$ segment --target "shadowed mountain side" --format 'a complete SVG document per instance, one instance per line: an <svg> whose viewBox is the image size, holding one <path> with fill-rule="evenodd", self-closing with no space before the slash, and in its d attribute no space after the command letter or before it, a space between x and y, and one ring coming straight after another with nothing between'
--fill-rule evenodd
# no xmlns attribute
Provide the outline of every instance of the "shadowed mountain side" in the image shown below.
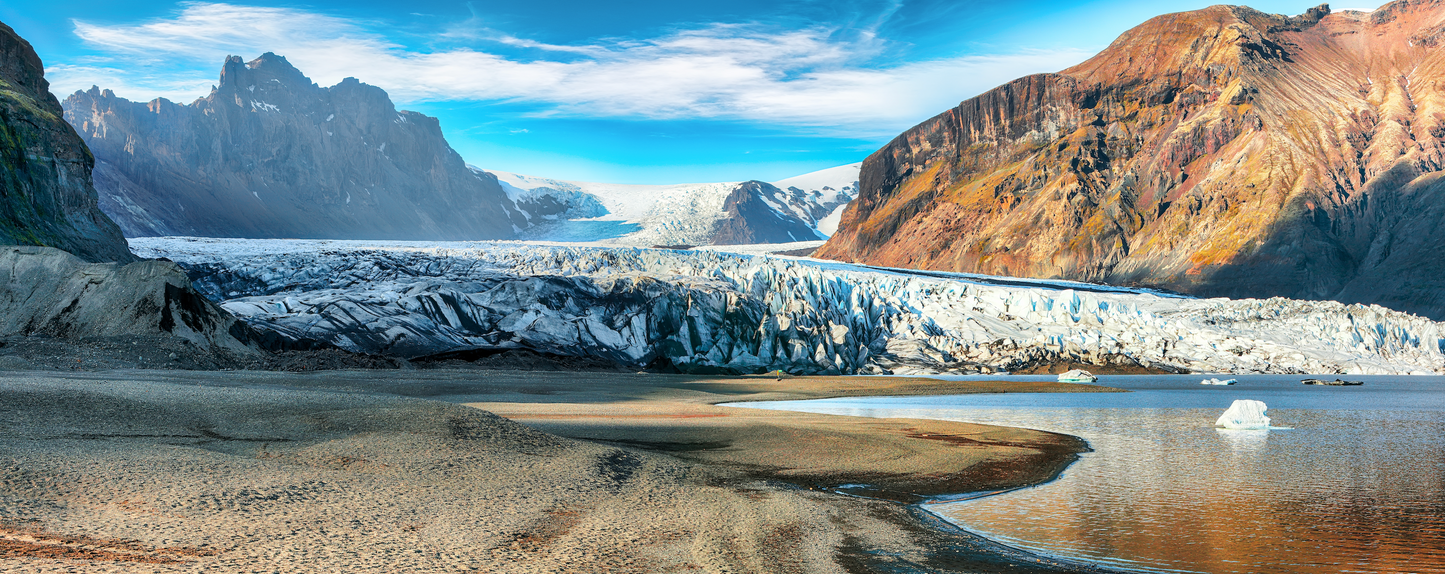
<svg viewBox="0 0 1445 574"><path fill-rule="evenodd" d="M1272 16L1245 7L1221 6L1161 16L1129 31L1092 59L1060 73L1025 77L978 96L904 133L864 162L859 197L844 214L839 230L816 256L889 266L1151 286L1205 296L1306 298L1375 303L1436 318L1445 317L1445 236L1433 231L1445 204L1439 181L1445 128L1445 58L1436 47L1445 35L1445 4L1426 0L1391 3L1376 11L1331 13L1325 5L1297 17Z"/></svg>
<svg viewBox="0 0 1445 574"><path fill-rule="evenodd" d="M89 261L135 261L118 227L97 207L97 194L91 183L91 171L94 159L71 127L62 120L62 109L43 76L43 65L31 45L0 22L0 244L44 245L63 249Z"/></svg>
<svg viewBox="0 0 1445 574"><path fill-rule="evenodd" d="M769 243L787 243L823 239L809 224L781 209L775 209L769 205L764 195L775 197L784 193L776 187L767 183L756 181L749 181L739 184L724 200L724 218L718 221L711 239L712 245L739 245Z"/></svg>
<svg viewBox="0 0 1445 574"><path fill-rule="evenodd" d="M318 87L282 57L268 53L248 63L233 55L225 61L218 88L187 106L160 99L147 103L131 102L99 88L73 94L65 102L67 120L78 129L97 156L96 179L104 207L130 236L179 235L257 238L380 238L422 240L469 240L507 238L528 221L515 211L495 178L473 173L444 139L435 117L396 109L384 91L349 78L330 88Z"/></svg>
<svg viewBox="0 0 1445 574"><path fill-rule="evenodd" d="M174 336L206 351L245 355L258 355L257 333L194 290L186 273L173 263L160 260L140 261L124 265L110 263L88 264L74 256L52 248L23 246L0 249L0 335L40 336L78 340L113 337Z"/></svg>

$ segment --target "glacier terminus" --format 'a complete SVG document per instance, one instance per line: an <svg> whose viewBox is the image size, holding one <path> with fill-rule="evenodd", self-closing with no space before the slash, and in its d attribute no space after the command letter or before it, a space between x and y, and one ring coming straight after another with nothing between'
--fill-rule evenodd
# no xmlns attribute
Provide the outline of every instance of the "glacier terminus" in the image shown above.
<svg viewBox="0 0 1445 574"><path fill-rule="evenodd" d="M911 374L1008 372L1056 362L1137 366L1175 372L1404 374L1445 373L1445 324L1379 307L1324 301L1199 299L1143 290L1070 282L886 269L775 255L750 255L705 249L683 250L512 242L394 242L303 240L242 240L172 237L131 239L131 247L142 257L165 257L186 266L199 289L247 322L289 338L325 341L348 350L410 358L477 349L524 349L569 356L598 356L628 366L703 373Z"/></svg>

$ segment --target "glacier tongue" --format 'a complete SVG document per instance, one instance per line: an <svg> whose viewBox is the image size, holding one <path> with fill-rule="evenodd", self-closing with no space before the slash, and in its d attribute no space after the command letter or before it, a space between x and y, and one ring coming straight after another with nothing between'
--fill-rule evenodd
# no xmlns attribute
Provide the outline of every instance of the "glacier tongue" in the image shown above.
<svg viewBox="0 0 1445 574"><path fill-rule="evenodd" d="M290 337L321 339L355 351L414 357L467 349L523 348L567 355L601 356L629 365L669 366L691 372L895 373L902 374L997 372L1059 361L1212 372L1398 374L1445 373L1445 324L1375 306L1288 300L1191 299L1129 289L1077 283L882 269L797 258L741 255L714 251L592 247L501 242L450 243L139 238L129 241L137 255L169 258L189 268L198 288L250 323Z"/></svg>

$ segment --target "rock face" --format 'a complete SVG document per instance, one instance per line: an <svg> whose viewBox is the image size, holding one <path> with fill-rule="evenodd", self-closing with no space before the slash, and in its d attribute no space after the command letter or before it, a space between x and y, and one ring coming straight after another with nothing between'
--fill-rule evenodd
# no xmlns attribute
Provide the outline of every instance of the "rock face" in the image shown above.
<svg viewBox="0 0 1445 574"><path fill-rule="evenodd" d="M118 227L97 206L97 192L92 186L91 173L94 159L74 130L62 118L62 109L43 76L43 65L31 46L6 25L0 22L0 244L43 245L66 250L88 261L134 261Z"/></svg>
<svg viewBox="0 0 1445 574"><path fill-rule="evenodd" d="M786 197L787 193L770 184L758 181L748 181L737 185L724 201L723 211L726 216L718 221L709 243L713 245L738 245L772 243L787 243L824 239L809 224L783 208L774 207L778 202L769 202L768 199ZM820 211L826 214L827 210L820 206Z"/></svg>
<svg viewBox="0 0 1445 574"><path fill-rule="evenodd" d="M256 333L193 289L186 273L172 262L152 260L121 265L112 263L87 263L74 256L51 247L0 247L0 335L40 336L75 339L139 336L173 336L187 341L202 349L246 355L257 354Z"/></svg>
<svg viewBox="0 0 1445 574"><path fill-rule="evenodd" d="M1095 57L1063 72L1025 77L978 96L904 133L864 161L859 199L845 212L840 229L816 256L890 266L1151 286L1210 296L1280 296L1372 303L1438 318L1445 315L1445 236L1436 229L1445 216L1445 51L1445 4L1437 0L1404 0L1373 11L1332 13L1324 5L1297 17L1269 15L1244 7L1220 6L1158 17L1128 32Z"/></svg>
<svg viewBox="0 0 1445 574"><path fill-rule="evenodd" d="M282 57L268 53L250 62L230 56L211 95L184 106L160 99L147 103L131 102L99 88L74 94L65 100L65 119L77 128L96 155L95 182L101 193L101 207L114 217L128 236L183 235L256 238L481 239L509 237L527 221L515 211L495 178L474 174L444 140L436 118L396 109L383 90L349 78L330 88L318 87Z"/></svg>
<svg viewBox="0 0 1445 574"><path fill-rule="evenodd" d="M524 349L559 355L606 358L631 367L651 366L688 372L913 373L1014 371L1063 363L1209 372L1422 374L1445 373L1445 324L1375 306L1286 300L1202 300L1079 283L956 275L936 272L902 273L806 260L733 255L711 251L547 246L511 243L389 244L381 242L255 241L166 238L133 239L138 254L169 257L185 265L200 290L252 324L290 338L323 340L348 350L409 357L476 350Z"/></svg>

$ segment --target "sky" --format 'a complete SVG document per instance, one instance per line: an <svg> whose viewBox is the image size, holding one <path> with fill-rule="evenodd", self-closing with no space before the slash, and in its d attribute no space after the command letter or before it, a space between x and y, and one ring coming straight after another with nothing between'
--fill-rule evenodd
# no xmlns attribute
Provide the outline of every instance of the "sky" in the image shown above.
<svg viewBox="0 0 1445 574"><path fill-rule="evenodd" d="M1023 75L1061 70L1086 59L1128 29L1158 14L1201 8L1212 3L1125 0L996 2L960 0L755 0L698 1L494 0L315 0L310 3L95 0L0 0L0 19L36 46L57 97L97 85L136 102L162 97L184 104L208 94L227 55L252 59L267 51L282 55L322 87L353 77L386 90L399 107L437 116L449 143L469 162L484 168L569 180L648 184L779 179L861 160L903 131L979 93ZM1319 2L1263 0L1249 5L1267 12L1298 15Z"/></svg>

